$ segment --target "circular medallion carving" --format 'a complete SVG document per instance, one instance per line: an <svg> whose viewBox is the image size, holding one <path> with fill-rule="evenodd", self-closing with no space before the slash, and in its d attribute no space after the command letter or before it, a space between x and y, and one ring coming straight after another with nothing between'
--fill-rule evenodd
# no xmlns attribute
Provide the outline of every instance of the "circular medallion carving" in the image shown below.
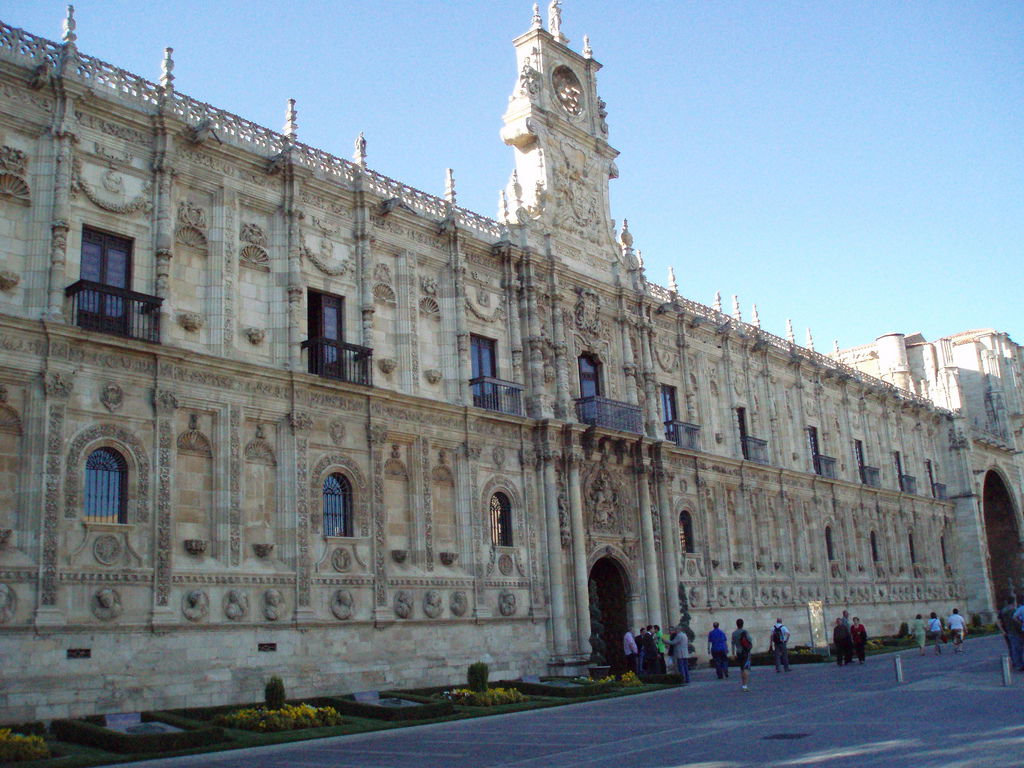
<svg viewBox="0 0 1024 768"><path fill-rule="evenodd" d="M411 617L413 610L413 599L411 593L402 589L396 593L394 600L394 613L400 618L405 619Z"/></svg>
<svg viewBox="0 0 1024 768"><path fill-rule="evenodd" d="M556 68L552 74L552 83L556 97L561 107L570 115L577 116L583 112L583 90L582 85L578 77L568 66L563 65Z"/></svg>
<svg viewBox="0 0 1024 768"><path fill-rule="evenodd" d="M463 616L468 609L468 601L466 593L462 591L456 591L451 594L449 604L451 612L454 616Z"/></svg>
<svg viewBox="0 0 1024 768"><path fill-rule="evenodd" d="M347 549L341 548L334 550L331 556L331 563L333 568L339 572L345 572L349 570L351 566L351 555Z"/></svg>
<svg viewBox="0 0 1024 768"><path fill-rule="evenodd" d="M0 584L0 623L6 623L13 617L17 606L17 598L15 593L11 587L5 584Z"/></svg>
<svg viewBox="0 0 1024 768"><path fill-rule="evenodd" d="M498 560L498 568L501 574L508 576L512 573L513 565L512 557L507 553L501 555Z"/></svg>
<svg viewBox="0 0 1024 768"><path fill-rule="evenodd" d="M225 615L229 620L236 621L240 620L246 616L249 605L248 597L242 590L228 590L225 596L223 606Z"/></svg>
<svg viewBox="0 0 1024 768"><path fill-rule="evenodd" d="M443 606L443 600L440 592L432 589L427 591L424 596L423 607L424 613L430 618L437 618L441 614Z"/></svg>
<svg viewBox="0 0 1024 768"><path fill-rule="evenodd" d="M269 621L277 621L283 613L284 609L284 597L281 591L275 588L271 588L264 592L264 617Z"/></svg>
<svg viewBox="0 0 1024 768"><path fill-rule="evenodd" d="M354 599L350 590L338 589L333 595L330 606L330 610L335 617L340 620L350 619L353 613Z"/></svg>
<svg viewBox="0 0 1024 768"><path fill-rule="evenodd" d="M183 595L182 604L182 608L183 614L187 620L194 622L199 622L206 618L209 612L209 598L205 591L196 589L187 592Z"/></svg>
<svg viewBox="0 0 1024 768"><path fill-rule="evenodd" d="M345 425L340 421L336 420L331 422L329 429L329 434L334 444L340 446L343 444L346 434Z"/></svg>
<svg viewBox="0 0 1024 768"><path fill-rule="evenodd" d="M122 614L122 609L121 599L119 593L115 590L111 588L103 588L94 593L91 600L91 611L95 617L103 621L112 621Z"/></svg>
<svg viewBox="0 0 1024 768"><path fill-rule="evenodd" d="M517 604L515 593L506 591L499 594L498 605L500 614L507 617L516 614Z"/></svg>
<svg viewBox="0 0 1024 768"><path fill-rule="evenodd" d="M122 549L122 545L114 535L109 534L105 534L97 537L94 542L93 547L93 553L96 560L103 565L112 565L119 559Z"/></svg>

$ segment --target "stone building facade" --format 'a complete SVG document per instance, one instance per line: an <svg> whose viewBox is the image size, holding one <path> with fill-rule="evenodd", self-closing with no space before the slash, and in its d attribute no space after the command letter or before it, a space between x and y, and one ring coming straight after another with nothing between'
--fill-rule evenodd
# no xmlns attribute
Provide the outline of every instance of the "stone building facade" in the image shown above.
<svg viewBox="0 0 1024 768"><path fill-rule="evenodd" d="M941 367L863 371L871 351L836 360L783 338L648 281L625 220L617 230L609 214L608 181L618 176L593 54L567 47L557 5L514 42L517 78L501 131L516 160L495 220L460 208L452 179L445 197L431 196L369 169L361 136L349 161L301 143L293 102L279 134L178 92L169 49L156 84L80 52L71 16L58 43L0 24L0 652L12 669L0 691L0 720L254 700L268 674L282 674L292 696L456 681L481 657L496 676L581 670L595 651L617 664L625 626L674 623L688 610L696 627L742 614L756 629L782 615L799 639L812 639L812 617L850 607L882 629L930 606L991 610L992 588L976 470L994 462L1008 487L1013 537L1003 554L1016 562L1019 521L1020 348L992 333L1013 354L1015 399L1003 396L1003 444L971 426L977 386Z"/></svg>

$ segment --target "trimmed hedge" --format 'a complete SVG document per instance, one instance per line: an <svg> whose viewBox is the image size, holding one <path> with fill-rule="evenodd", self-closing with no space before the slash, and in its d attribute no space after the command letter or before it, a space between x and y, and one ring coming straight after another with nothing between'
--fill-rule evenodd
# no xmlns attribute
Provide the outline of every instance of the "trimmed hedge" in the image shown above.
<svg viewBox="0 0 1024 768"><path fill-rule="evenodd" d="M381 698L398 698L417 702L417 707L405 706L396 707L380 706L356 701L352 698L328 697L306 700L317 706L333 706L342 716L346 716L382 720L392 722L424 720L447 716L455 713L452 703L447 701L437 701L414 695L399 693L381 692Z"/></svg>
<svg viewBox="0 0 1024 768"><path fill-rule="evenodd" d="M515 680L516 681L500 681L495 684L500 687L513 688L526 695L560 698L579 698L593 696L608 692L610 686L604 685L581 685L565 686L547 685L542 682L538 683Z"/></svg>
<svg viewBox="0 0 1024 768"><path fill-rule="evenodd" d="M669 685L682 683L682 677L677 673L665 673L667 674L641 675L640 678L645 685L650 684L662 684ZM691 666L691 670L696 667Z"/></svg>
<svg viewBox="0 0 1024 768"><path fill-rule="evenodd" d="M124 754L174 751L213 744L225 740L224 731L219 727L212 727L168 733L150 734L127 734L105 728L94 722L70 719L68 720L54 720L51 725L51 731L59 740L96 747L107 751ZM146 721L156 719L151 716Z"/></svg>

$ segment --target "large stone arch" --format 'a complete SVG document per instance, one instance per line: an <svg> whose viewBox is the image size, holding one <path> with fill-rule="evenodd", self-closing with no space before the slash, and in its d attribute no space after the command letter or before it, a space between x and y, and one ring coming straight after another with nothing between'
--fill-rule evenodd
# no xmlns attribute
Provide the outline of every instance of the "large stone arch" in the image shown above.
<svg viewBox="0 0 1024 768"><path fill-rule="evenodd" d="M1024 571L1021 561L1018 509L1012 494L1011 486L997 468L991 468L985 473L982 485L982 516L987 545L987 568L994 605L1001 605L1010 592L1024 592Z"/></svg>
<svg viewBox="0 0 1024 768"><path fill-rule="evenodd" d="M65 519L76 519L80 510L80 481L84 474L83 452L87 449L108 446L120 450L128 461L130 475L135 474L135 492L129 491L129 522L146 523L149 519L149 500L150 460L140 439L130 431L114 424L97 424L84 430L73 438L68 449L65 470Z"/></svg>
<svg viewBox="0 0 1024 768"><path fill-rule="evenodd" d="M623 649L623 636L630 627L629 605L631 594L630 577L624 556L610 547L603 547L588 559L588 595L591 623L590 645L595 651L599 651L614 673L626 672L628 668Z"/></svg>

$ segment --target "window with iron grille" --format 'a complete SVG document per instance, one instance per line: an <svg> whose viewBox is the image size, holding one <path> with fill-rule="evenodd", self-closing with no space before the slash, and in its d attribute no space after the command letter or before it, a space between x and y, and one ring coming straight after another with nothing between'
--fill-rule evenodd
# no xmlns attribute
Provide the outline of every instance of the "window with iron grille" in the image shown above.
<svg viewBox="0 0 1024 768"><path fill-rule="evenodd" d="M693 534L692 516L689 512L684 510L680 513L679 520L679 528L681 551L685 554L691 554L695 552L695 544Z"/></svg>
<svg viewBox="0 0 1024 768"><path fill-rule="evenodd" d="M835 553L832 528L830 526L826 526L825 531L825 539L827 555L827 559L830 561L835 561Z"/></svg>
<svg viewBox="0 0 1024 768"><path fill-rule="evenodd" d="M602 396L601 373L601 362L593 355L586 353L578 357L578 367L581 398Z"/></svg>
<svg viewBox="0 0 1024 768"><path fill-rule="evenodd" d="M875 531L870 531L870 541L872 560L874 562L878 562L880 558L879 557L879 553L877 539L877 535Z"/></svg>
<svg viewBox="0 0 1024 768"><path fill-rule="evenodd" d="M86 460L85 471L85 519L92 522L117 523L127 523L126 489L127 483L127 463L121 454L111 448L100 448L90 453Z"/></svg>
<svg viewBox="0 0 1024 768"><path fill-rule="evenodd" d="M513 546L511 511L511 504L507 495L501 492L492 495L489 509L491 529L491 543L496 546Z"/></svg>
<svg viewBox="0 0 1024 768"><path fill-rule="evenodd" d="M471 354L471 378L476 379L482 377L497 378L496 340L472 334L470 338Z"/></svg>
<svg viewBox="0 0 1024 768"><path fill-rule="evenodd" d="M323 530L325 536L352 537L352 492L350 480L340 473L334 473L325 478L322 495L323 511Z"/></svg>

